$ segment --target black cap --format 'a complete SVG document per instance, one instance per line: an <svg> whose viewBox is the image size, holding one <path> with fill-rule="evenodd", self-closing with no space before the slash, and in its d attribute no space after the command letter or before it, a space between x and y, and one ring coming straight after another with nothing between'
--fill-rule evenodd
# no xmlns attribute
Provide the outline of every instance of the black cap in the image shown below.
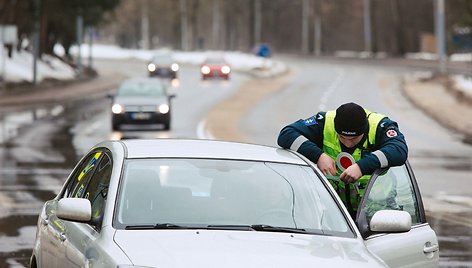
<svg viewBox="0 0 472 268"><path fill-rule="evenodd" d="M347 136L357 136L362 134L366 132L368 127L368 122L366 114L364 109L359 105L351 102L342 105L336 109L336 115L334 121L336 133Z"/></svg>

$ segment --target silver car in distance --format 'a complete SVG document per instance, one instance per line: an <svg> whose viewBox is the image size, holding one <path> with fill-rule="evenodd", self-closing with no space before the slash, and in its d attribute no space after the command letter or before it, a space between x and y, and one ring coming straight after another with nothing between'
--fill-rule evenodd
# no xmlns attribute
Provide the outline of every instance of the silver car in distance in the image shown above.
<svg viewBox="0 0 472 268"><path fill-rule="evenodd" d="M206 268L210 267L259 268L290 267L304 268L313 267L438 267L438 242L435 234L426 221L419 191L409 164L376 172L370 181L356 219L352 219L327 179L311 162L295 152L268 146L211 140L173 139L107 141L96 145L80 160L68 178L59 194L52 200L46 202L38 218L36 238L31 258L31 267L107 267ZM385 183L394 181L395 193L384 195L382 189Z"/></svg>

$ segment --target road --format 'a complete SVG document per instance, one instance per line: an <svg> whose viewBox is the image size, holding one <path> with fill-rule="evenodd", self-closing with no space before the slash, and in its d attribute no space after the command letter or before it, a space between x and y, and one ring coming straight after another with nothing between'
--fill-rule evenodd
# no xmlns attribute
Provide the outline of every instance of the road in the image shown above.
<svg viewBox="0 0 472 268"><path fill-rule="evenodd" d="M244 74L235 73L229 82L221 81L200 81L198 67L184 65L178 81L169 82L172 90L177 96L173 102L172 127L170 131L155 130L111 132L109 101L102 95L87 98L62 105L32 108L24 111L1 115L1 140L3 145L0 149L0 201L2 205L0 212L0 266L19 267L26 265L32 246L37 215L43 201L52 197L58 190L75 163L91 146L104 139L137 138L189 138L212 137L274 145L279 130L285 125L299 118L306 118L321 110L333 108L344 102L356 101L371 109L388 115L400 123L400 128L406 136L410 151L409 159L414 169L420 186L430 222L438 235L441 248L441 266L471 266L472 256L469 249L472 245L472 205L467 206L460 200L470 200L471 190L467 189L468 175L472 169L472 147L462 143L458 134L445 129L411 104L401 92L401 78L410 69L350 64L326 61L316 61L290 57L282 59L291 67L291 72L280 78L254 80ZM95 61L96 66L103 76L145 76L144 63L137 61L118 62L114 61Z"/></svg>

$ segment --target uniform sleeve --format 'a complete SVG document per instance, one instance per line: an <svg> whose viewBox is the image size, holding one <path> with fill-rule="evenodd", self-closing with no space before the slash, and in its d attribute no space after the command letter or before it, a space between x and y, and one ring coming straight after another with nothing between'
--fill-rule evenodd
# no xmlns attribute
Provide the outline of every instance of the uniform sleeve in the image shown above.
<svg viewBox="0 0 472 268"><path fill-rule="evenodd" d="M316 163L323 152L322 149L324 118L325 112L321 112L316 115L304 120L299 120L291 124L286 126L280 131L277 142L280 147L293 150L299 152L313 162Z"/></svg>
<svg viewBox="0 0 472 268"><path fill-rule="evenodd" d="M380 168L403 165L406 162L408 154L408 147L404 135L400 132L397 122L390 120L387 116L379 122L376 134L376 142L368 153L367 151L363 158L357 162L363 174L372 174L376 169Z"/></svg>

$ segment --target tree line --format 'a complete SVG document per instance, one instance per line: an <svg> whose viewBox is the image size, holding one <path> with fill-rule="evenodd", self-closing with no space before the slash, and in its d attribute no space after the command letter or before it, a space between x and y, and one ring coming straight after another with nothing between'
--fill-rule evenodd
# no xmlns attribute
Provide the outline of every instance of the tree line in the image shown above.
<svg viewBox="0 0 472 268"><path fill-rule="evenodd" d="M343 50L358 51L366 51L366 27L369 26L370 40L368 48L373 52L384 52L394 55L402 55L409 52L434 52L435 16L435 4L437 0L238 0L40 0L0 0L0 24L13 24L18 26L19 39L30 37L34 29L35 21L40 23L40 52L45 53L52 53L53 44L60 43L67 49L77 41L75 20L79 15L83 17L85 26L97 29L98 34L96 38L103 42L109 42L132 48L151 48L168 47L187 50L206 49L250 51L257 43L268 43L274 51L293 53L317 53L328 54ZM470 50L470 28L472 24L472 0L446 0L445 5L446 31L447 53ZM366 16L366 3L369 3L369 16ZM370 23L366 26L366 18Z"/></svg>
<svg viewBox="0 0 472 268"><path fill-rule="evenodd" d="M104 14L113 10L119 5L120 0L20 0L0 0L0 25L13 25L17 26L18 37L17 48L31 49L32 36L37 29L39 36L39 53L53 54L53 48L56 43L61 43L65 48L67 52L71 46L76 43L77 37L76 17L81 16L85 25L92 27L102 25L106 23Z"/></svg>

